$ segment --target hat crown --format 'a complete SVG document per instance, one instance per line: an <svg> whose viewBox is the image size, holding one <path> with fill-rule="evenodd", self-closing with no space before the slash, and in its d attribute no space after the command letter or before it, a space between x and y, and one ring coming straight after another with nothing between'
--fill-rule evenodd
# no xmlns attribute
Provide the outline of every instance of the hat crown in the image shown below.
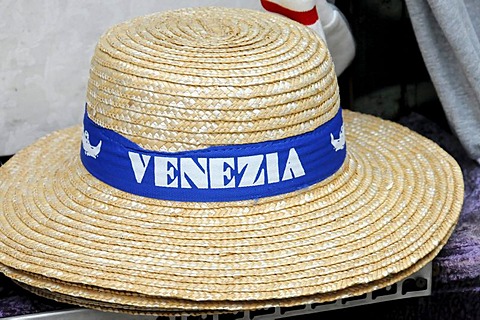
<svg viewBox="0 0 480 320"><path fill-rule="evenodd" d="M308 28L282 16L252 10L204 7L163 12L138 18L112 27L99 40L91 64L87 96L87 109L89 117L99 125L117 132L146 149L173 152L198 149L213 146L251 143L282 139L311 131L334 117L339 108L339 93L332 61L326 46L321 38Z"/></svg>

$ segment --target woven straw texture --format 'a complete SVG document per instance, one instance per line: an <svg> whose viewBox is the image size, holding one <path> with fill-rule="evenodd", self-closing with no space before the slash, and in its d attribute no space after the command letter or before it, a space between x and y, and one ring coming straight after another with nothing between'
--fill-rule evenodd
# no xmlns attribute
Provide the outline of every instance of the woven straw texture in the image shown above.
<svg viewBox="0 0 480 320"><path fill-rule="evenodd" d="M362 293L397 282L427 264L448 240L458 218L463 201L462 174L455 160L433 142L397 124L371 116L344 111L348 155L341 169L328 179L302 190L279 196L244 201L196 203L158 200L132 195L109 186L90 175L78 158L82 129L78 126L52 133L19 152L0 169L0 270L40 295L99 309L141 314L166 314L218 312L326 301ZM101 37L93 57L87 96L87 110L91 119L99 125L112 129L147 149L166 151L192 150L210 146L249 143L285 138L311 131L335 116L340 105L334 68L325 44L313 31L281 16L248 10L219 8L198 8L166 12L139 18L113 27Z"/></svg>

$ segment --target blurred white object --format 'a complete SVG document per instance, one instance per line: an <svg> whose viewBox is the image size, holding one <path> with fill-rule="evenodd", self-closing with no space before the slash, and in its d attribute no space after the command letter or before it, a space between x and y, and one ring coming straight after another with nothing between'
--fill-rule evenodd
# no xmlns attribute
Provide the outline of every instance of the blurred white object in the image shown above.
<svg viewBox="0 0 480 320"><path fill-rule="evenodd" d="M337 76L343 73L344 70L350 65L354 58L356 50L355 41L348 22L343 14L335 5L324 0L317 0L317 9L328 47L333 59Z"/></svg>
<svg viewBox="0 0 480 320"><path fill-rule="evenodd" d="M341 74L351 63L355 55L355 42L348 23L344 16L334 4L325 0L260 0L261 3L265 10L283 15L303 24L309 27L318 33L326 42L333 59L337 76Z"/></svg>
<svg viewBox="0 0 480 320"><path fill-rule="evenodd" d="M0 156L13 154L50 132L76 124L81 123L83 113L90 61L97 41L101 34L111 26L136 16L167 10L196 6L217 6L236 7L263 10L260 0L205 0L201 1L183 0L145 0L141 1L127 0L80 1L70 0L45 0L41 1L19 0L1 0L0 5L0 94L2 101L0 105ZM341 73L354 56L354 43L346 22L335 7L323 0L310 3L316 6L320 22L318 32L323 32L333 57L337 74Z"/></svg>
<svg viewBox="0 0 480 320"><path fill-rule="evenodd" d="M287 17L291 19L301 23L309 27L315 31L325 40L325 36L321 22L319 18L316 6L317 2L316 0L259 0L266 11L277 13Z"/></svg>

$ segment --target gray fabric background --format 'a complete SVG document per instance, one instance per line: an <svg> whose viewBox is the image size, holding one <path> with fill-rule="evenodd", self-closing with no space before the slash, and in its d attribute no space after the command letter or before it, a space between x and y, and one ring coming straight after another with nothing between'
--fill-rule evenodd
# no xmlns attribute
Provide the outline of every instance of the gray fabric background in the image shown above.
<svg viewBox="0 0 480 320"><path fill-rule="evenodd" d="M480 163L480 38L480 1L476 0L405 0L418 43L428 70L450 125L471 158Z"/></svg>

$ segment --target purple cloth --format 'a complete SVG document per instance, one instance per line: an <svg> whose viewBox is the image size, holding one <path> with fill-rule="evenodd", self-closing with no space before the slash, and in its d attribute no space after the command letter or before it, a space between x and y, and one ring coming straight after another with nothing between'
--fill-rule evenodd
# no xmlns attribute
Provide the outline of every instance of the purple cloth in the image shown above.
<svg viewBox="0 0 480 320"><path fill-rule="evenodd" d="M69 308L70 306L37 296L21 288L8 278L0 274L0 318L21 315L32 314L47 311L51 311Z"/></svg>
<svg viewBox="0 0 480 320"><path fill-rule="evenodd" d="M332 317L357 318L359 314L363 317L370 317L377 319L480 319L480 167L468 157L456 138L437 124L418 114L413 113L397 121L402 124L435 141L458 161L463 171L465 182L465 201L459 221L452 236L433 262L432 295L428 297L412 298L373 304L326 312L321 315L327 318ZM10 316L65 309L70 306L38 297L23 290L6 277L0 276L0 318Z"/></svg>

